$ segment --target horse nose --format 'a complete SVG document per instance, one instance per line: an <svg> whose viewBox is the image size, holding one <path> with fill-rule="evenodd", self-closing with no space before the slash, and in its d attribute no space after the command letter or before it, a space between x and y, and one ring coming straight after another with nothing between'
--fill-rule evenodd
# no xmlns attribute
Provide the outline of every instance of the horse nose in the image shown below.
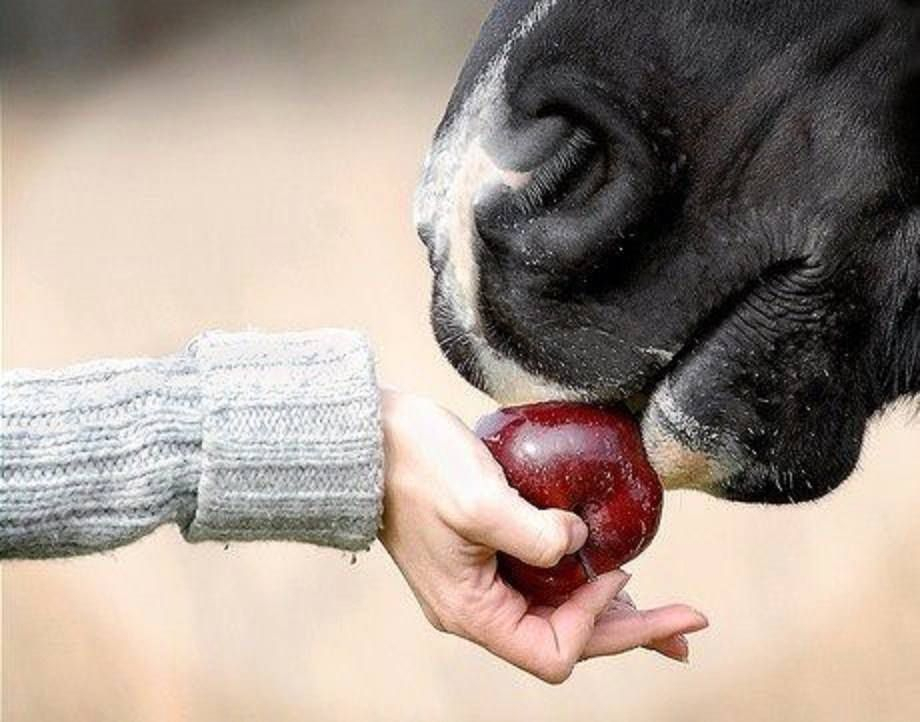
<svg viewBox="0 0 920 722"><path fill-rule="evenodd" d="M485 149L497 166L509 172L522 173L532 173L549 161L566 138L573 133L573 125L566 119L558 114L520 122L510 121L495 129L484 144Z"/></svg>
<svg viewBox="0 0 920 722"><path fill-rule="evenodd" d="M435 231L433 225L427 222L419 222L416 228L419 238L429 252L433 251L435 239Z"/></svg>
<svg viewBox="0 0 920 722"><path fill-rule="evenodd" d="M495 183L481 188L475 199L473 211L477 233L485 244L497 247L517 240L528 226L556 211L569 211L588 199L604 181L604 158L599 145L591 132L562 118L553 118L527 130L513 139L499 140L505 147L496 149L494 156L502 167L516 169L519 183Z"/></svg>
<svg viewBox="0 0 920 722"><path fill-rule="evenodd" d="M468 224L456 220L469 214L472 205L473 218L478 197L489 195L490 189L497 187L520 188L527 184L532 176L553 159L560 146L573 131L570 123L558 115L524 121L503 123L480 135L459 140L448 134L434 150L434 162L430 162L417 192L415 214L417 234L428 251L430 265L436 271L445 263L449 245L456 242L470 243L472 239L456 238L458 227L469 229Z"/></svg>

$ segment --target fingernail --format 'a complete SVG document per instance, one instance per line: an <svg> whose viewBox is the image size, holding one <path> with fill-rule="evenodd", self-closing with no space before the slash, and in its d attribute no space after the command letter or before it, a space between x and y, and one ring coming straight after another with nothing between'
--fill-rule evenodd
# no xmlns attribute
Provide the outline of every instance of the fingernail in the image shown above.
<svg viewBox="0 0 920 722"><path fill-rule="evenodd" d="M588 538L588 529L586 524L579 519L571 521L570 532L570 543L566 554L573 554L583 547Z"/></svg>
<svg viewBox="0 0 920 722"><path fill-rule="evenodd" d="M707 628L710 624L708 619L706 615L699 611L693 608L693 612L699 617L701 625L697 631Z"/></svg>
<svg viewBox="0 0 920 722"><path fill-rule="evenodd" d="M689 643L685 635L682 634L677 637L682 646L682 654L680 658L680 661L685 664L689 664L690 658L690 652Z"/></svg>
<svg viewBox="0 0 920 722"><path fill-rule="evenodd" d="M622 570L616 570L601 576L604 577L614 578L618 580L616 587L617 587L617 594L624 589L632 578L630 574Z"/></svg>

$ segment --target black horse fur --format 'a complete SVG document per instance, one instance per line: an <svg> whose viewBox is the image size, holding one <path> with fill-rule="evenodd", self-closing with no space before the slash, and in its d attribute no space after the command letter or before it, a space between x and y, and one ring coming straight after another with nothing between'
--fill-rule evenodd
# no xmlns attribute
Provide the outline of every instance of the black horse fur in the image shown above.
<svg viewBox="0 0 920 722"><path fill-rule="evenodd" d="M563 397L599 402L625 401L640 412L649 455L668 485L699 488L721 497L748 502L785 503L816 499L839 485L855 468L868 422L893 402L920 393L920 7L903 0L501 0L485 24L458 82L432 149L417 198L417 222L435 273L432 313L435 331L447 356L471 382L504 402Z"/></svg>

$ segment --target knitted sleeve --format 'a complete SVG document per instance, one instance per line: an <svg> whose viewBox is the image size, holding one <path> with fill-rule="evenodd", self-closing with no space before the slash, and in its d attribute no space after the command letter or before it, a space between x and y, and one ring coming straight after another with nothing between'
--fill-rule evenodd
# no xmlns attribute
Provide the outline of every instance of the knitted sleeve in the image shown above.
<svg viewBox="0 0 920 722"><path fill-rule="evenodd" d="M3 374L0 393L0 558L44 558L102 551L126 544L169 522L177 522L188 541L290 540L354 550L367 549L376 535L382 504L382 447L378 393L371 350L364 336L350 331L326 330L293 334L208 333L193 341L183 353L159 359L91 362L55 372L16 371Z"/></svg>

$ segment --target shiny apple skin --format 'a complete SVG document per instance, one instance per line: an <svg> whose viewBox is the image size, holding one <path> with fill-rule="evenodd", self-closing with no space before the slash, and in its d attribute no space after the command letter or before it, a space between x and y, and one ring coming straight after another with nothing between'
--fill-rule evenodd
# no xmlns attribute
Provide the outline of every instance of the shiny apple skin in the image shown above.
<svg viewBox="0 0 920 722"><path fill-rule="evenodd" d="M549 402L502 409L480 419L475 431L501 466L509 483L529 502L540 508L558 508L573 511L584 519L590 532L580 555L567 555L554 567L542 570L500 553L499 566L503 578L537 606L558 606L590 578L585 563L598 575L618 568L643 552L657 533L662 509L663 489L646 456L638 426L628 411L619 407L602 407L566 402Z"/></svg>

